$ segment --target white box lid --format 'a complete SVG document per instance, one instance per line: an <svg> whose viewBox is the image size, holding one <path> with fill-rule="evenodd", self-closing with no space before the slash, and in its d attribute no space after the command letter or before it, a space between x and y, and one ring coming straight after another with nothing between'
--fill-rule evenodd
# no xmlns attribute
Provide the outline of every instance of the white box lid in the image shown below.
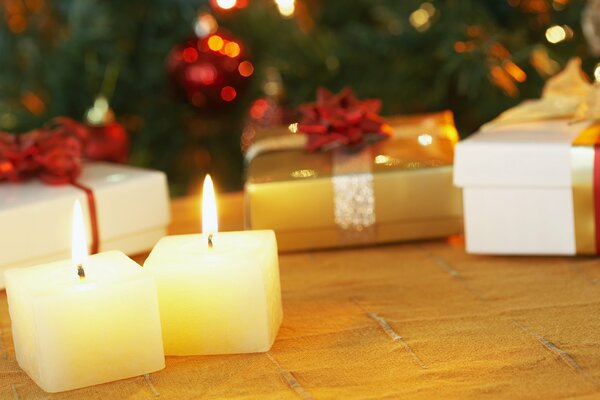
<svg viewBox="0 0 600 400"><path fill-rule="evenodd" d="M545 121L515 124L494 127L477 133L458 143L455 149L454 182L456 186L463 187L571 187L571 171L570 150L573 140L588 126L589 122L572 123L568 120Z"/></svg>
<svg viewBox="0 0 600 400"><path fill-rule="evenodd" d="M71 244L71 223L73 202L78 198L81 202L88 231L88 244L91 240L87 198L83 190L67 185L53 186L44 184L36 179L20 183L0 183L0 266L13 264L55 255L68 254ZM162 172L108 163L96 162L85 164L83 172L77 181L93 189L96 204L100 241L100 251L102 251L102 243L146 231L166 226L170 219L168 194L166 176Z"/></svg>

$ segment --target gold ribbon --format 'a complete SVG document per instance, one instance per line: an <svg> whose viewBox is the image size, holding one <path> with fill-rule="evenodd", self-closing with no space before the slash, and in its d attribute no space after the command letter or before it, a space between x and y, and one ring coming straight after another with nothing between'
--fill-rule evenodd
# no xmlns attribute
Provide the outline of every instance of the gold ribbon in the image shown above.
<svg viewBox="0 0 600 400"><path fill-rule="evenodd" d="M488 130L496 127L518 123L557 119L590 120L600 120L600 85L597 81L595 84L590 83L581 67L581 60L573 57L562 71L547 81L540 99L528 100L504 112L492 121L482 126L480 130Z"/></svg>
<svg viewBox="0 0 600 400"><path fill-rule="evenodd" d="M595 191L596 183L594 177L596 167L595 165L596 151L595 146L600 136L600 123L594 123L582 131L575 139L572 144L571 151L571 160L572 192L576 250L577 254L597 254L597 233Z"/></svg>

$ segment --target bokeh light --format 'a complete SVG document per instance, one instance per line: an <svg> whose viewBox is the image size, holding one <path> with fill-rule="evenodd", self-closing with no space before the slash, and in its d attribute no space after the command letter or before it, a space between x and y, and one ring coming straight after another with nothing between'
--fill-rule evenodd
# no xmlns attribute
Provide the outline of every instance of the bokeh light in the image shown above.
<svg viewBox="0 0 600 400"><path fill-rule="evenodd" d="M548 28L545 33L546 40L550 43L554 44L559 43L565 40L572 38L573 34L573 30L569 27L565 25L561 26L559 25L555 25Z"/></svg>
<svg viewBox="0 0 600 400"><path fill-rule="evenodd" d="M202 13L198 15L196 22L194 26L194 31L197 37L203 38L217 31L218 27L218 24L215 18L209 13Z"/></svg>
<svg viewBox="0 0 600 400"><path fill-rule="evenodd" d="M191 63L195 62L198 58L198 52L195 48L191 47L186 47L182 52L182 59L186 62Z"/></svg>
<svg viewBox="0 0 600 400"><path fill-rule="evenodd" d="M226 43L223 49L223 52L228 56L232 58L239 56L241 49L238 43L234 42L235 41L231 41L227 43Z"/></svg>
<svg viewBox="0 0 600 400"><path fill-rule="evenodd" d="M409 17L409 22L418 32L423 32L429 29L433 18L437 12L435 7L432 3L428 2L423 2L419 8L411 13Z"/></svg>
<svg viewBox="0 0 600 400"><path fill-rule="evenodd" d="M295 11L295 0L275 0L275 2L281 15L288 18L293 16Z"/></svg>
<svg viewBox="0 0 600 400"><path fill-rule="evenodd" d="M220 8L224 10L228 10L234 8L237 4L237 0L216 0L216 5Z"/></svg>
<svg viewBox="0 0 600 400"><path fill-rule="evenodd" d="M251 62L247 61L244 61L239 64L238 69L238 71L242 77L248 77L252 75L254 71L254 68Z"/></svg>
<svg viewBox="0 0 600 400"><path fill-rule="evenodd" d="M232 101L237 97L237 93L235 89L233 87L229 86L225 86L221 91L221 97L224 101L228 102Z"/></svg>
<svg viewBox="0 0 600 400"><path fill-rule="evenodd" d="M200 64L195 64L189 67L186 72L188 79L192 82L198 83L204 85L209 85L214 83L217 77L217 71L214 65L207 63Z"/></svg>
<svg viewBox="0 0 600 400"><path fill-rule="evenodd" d="M207 43L209 48L213 51L217 52L223 49L224 43L223 39L218 35L213 35L208 38L208 39Z"/></svg>

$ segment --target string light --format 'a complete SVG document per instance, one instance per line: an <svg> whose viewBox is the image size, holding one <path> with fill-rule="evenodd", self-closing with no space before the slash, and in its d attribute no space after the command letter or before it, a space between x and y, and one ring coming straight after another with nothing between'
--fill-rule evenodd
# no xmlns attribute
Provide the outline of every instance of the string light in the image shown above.
<svg viewBox="0 0 600 400"><path fill-rule="evenodd" d="M548 28L545 33L546 40L550 43L555 44L571 38L573 36L573 32L571 28L565 25L561 26L555 25Z"/></svg>
<svg viewBox="0 0 600 400"><path fill-rule="evenodd" d="M215 18L211 14L207 13L202 13L198 15L196 22L194 26L194 30L197 37L203 38L211 34L216 32L218 28L218 24Z"/></svg>
<svg viewBox="0 0 600 400"><path fill-rule="evenodd" d="M251 62L247 61L244 61L239 64L238 69L238 71L242 77L248 77L252 75L254 71L254 68Z"/></svg>
<svg viewBox="0 0 600 400"><path fill-rule="evenodd" d="M198 58L198 52L195 48L191 47L186 47L182 52L182 58L185 62L190 63L191 63L195 62Z"/></svg>
<svg viewBox="0 0 600 400"><path fill-rule="evenodd" d="M229 86L225 86L221 91L221 98L225 101L229 102L234 100L237 96L237 92L236 91L233 87Z"/></svg>
<svg viewBox="0 0 600 400"><path fill-rule="evenodd" d="M223 48L224 44L223 38L217 35L212 35L212 36L208 38L207 44L210 49L211 50L216 52L221 50Z"/></svg>
<svg viewBox="0 0 600 400"><path fill-rule="evenodd" d="M210 0L212 7L218 10L227 11L234 9L242 9L248 6L248 0Z"/></svg>
<svg viewBox="0 0 600 400"><path fill-rule="evenodd" d="M594 75L595 81L596 83L600 83L600 63L597 63L594 70Z"/></svg>
<svg viewBox="0 0 600 400"><path fill-rule="evenodd" d="M230 41L225 44L225 45L223 49L224 54L231 58L235 58L239 55L241 50L239 45L235 42L234 41Z"/></svg>
<svg viewBox="0 0 600 400"><path fill-rule="evenodd" d="M412 26L419 32L423 32L429 29L431 25L432 19L435 15L437 11L434 5L430 2L426 2L421 4L419 8L411 13L409 17L409 21Z"/></svg>
<svg viewBox="0 0 600 400"><path fill-rule="evenodd" d="M237 0L216 0L216 5L220 8L224 10L229 10L233 8L237 5Z"/></svg>
<svg viewBox="0 0 600 400"><path fill-rule="evenodd" d="M28 111L35 115L41 115L45 110L45 104L39 96L32 92L27 91L23 94L21 98L22 103Z"/></svg>
<svg viewBox="0 0 600 400"><path fill-rule="evenodd" d="M275 2L281 15L288 18L293 16L295 11L295 0L275 0Z"/></svg>
<svg viewBox="0 0 600 400"><path fill-rule="evenodd" d="M505 61L503 65L505 71L516 81L521 83L525 81L527 78L527 74L521 68L511 61Z"/></svg>

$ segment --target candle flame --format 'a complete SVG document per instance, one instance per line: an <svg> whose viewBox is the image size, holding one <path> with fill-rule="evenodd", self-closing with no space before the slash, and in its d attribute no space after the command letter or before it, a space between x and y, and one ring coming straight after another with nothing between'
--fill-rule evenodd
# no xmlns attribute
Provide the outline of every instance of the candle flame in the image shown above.
<svg viewBox="0 0 600 400"><path fill-rule="evenodd" d="M83 268L87 261L88 251L87 239L84 225L82 209L79 200L76 200L73 207L72 228L72 236L71 259L73 267L78 268L78 275L82 278L84 277Z"/></svg>
<svg viewBox="0 0 600 400"><path fill-rule="evenodd" d="M211 177L207 174L204 180L202 198L202 233L206 234L210 236L218 232L218 226L216 202L213 184Z"/></svg>

